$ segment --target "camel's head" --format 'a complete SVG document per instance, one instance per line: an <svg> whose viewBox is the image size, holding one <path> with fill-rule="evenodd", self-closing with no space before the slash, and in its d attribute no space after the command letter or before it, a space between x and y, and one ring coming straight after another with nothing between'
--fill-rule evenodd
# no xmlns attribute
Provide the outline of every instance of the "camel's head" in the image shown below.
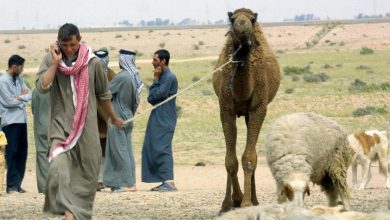
<svg viewBox="0 0 390 220"><path fill-rule="evenodd" d="M257 18L257 13L252 12L250 9L242 8L234 11L234 13L230 12L228 12L229 20L231 23L232 30L235 37L232 38L236 41L239 41L243 43L245 42L251 44L251 37L254 31Z"/></svg>
<svg viewBox="0 0 390 220"><path fill-rule="evenodd" d="M282 181L281 188L281 190L278 201L281 202L287 201L292 201L295 205L299 207L303 207L304 196L307 194L309 197L310 193L309 180L306 176L306 175L299 173L294 173L289 175L286 179Z"/></svg>

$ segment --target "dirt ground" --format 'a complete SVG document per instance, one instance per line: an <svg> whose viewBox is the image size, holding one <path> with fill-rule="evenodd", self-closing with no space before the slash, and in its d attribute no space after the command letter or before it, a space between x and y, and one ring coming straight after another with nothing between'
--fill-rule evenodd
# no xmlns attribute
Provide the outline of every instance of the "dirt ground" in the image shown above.
<svg viewBox="0 0 390 220"><path fill-rule="evenodd" d="M95 202L93 219L213 219L217 217L224 194L226 179L225 169L223 165L208 165L201 167L186 165L175 166L175 176L178 192L152 192L148 190L156 184L147 184L140 182L140 165L137 166L137 192L112 193L108 190L97 193ZM61 217L42 213L44 196L38 193L36 188L35 167L29 167L22 187L29 191L24 194L6 194L0 197L0 219L59 219ZM384 187L385 179L378 172L378 168L374 167L374 175L366 190L351 190L351 204L353 210L365 212L387 210L387 191ZM264 158L260 157L256 173L257 195L261 205L276 203L275 186L272 176ZM328 204L325 197L318 186L314 186L309 197L304 200L307 208L321 204ZM242 170L240 170L239 175L241 186L243 181Z"/></svg>

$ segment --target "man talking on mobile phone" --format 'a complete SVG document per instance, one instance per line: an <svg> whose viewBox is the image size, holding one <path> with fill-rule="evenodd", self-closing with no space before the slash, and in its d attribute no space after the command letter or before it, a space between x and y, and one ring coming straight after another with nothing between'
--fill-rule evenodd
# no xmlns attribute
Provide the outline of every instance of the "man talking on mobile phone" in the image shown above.
<svg viewBox="0 0 390 220"><path fill-rule="evenodd" d="M147 126L142 153L142 181L147 183L160 182L162 184L153 188L150 191L176 191L177 189L174 183L173 159L172 146L172 141L176 125L177 118L176 107L176 98L175 98L153 110L150 115ZM156 105L164 101L171 96L176 94L178 89L178 83L175 75L173 74L168 66L169 65L170 55L168 51L164 49L155 51L152 63L155 69L153 84L150 86L149 91L148 102L153 105Z"/></svg>
<svg viewBox="0 0 390 220"><path fill-rule="evenodd" d="M44 211L56 214L65 214L65 219L92 219L92 209L96 191L96 186L98 181L99 165L101 161L101 151L98 132L96 103L100 102L104 107L109 115L112 123L119 128L123 126L123 120L116 117L111 102L111 95L108 89L108 82L102 61L96 58L91 49L84 44L80 43L81 37L79 30L75 25L67 23L60 27L57 38L59 47L54 43L50 45L50 50L44 59L37 74L36 87L43 93L50 92L49 107L49 142L51 147L49 157L50 164L45 199Z"/></svg>

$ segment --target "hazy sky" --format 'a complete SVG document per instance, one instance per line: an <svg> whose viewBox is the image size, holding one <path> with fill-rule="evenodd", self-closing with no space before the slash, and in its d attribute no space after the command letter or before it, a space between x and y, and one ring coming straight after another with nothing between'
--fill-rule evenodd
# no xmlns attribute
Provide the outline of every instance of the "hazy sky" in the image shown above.
<svg viewBox="0 0 390 220"><path fill-rule="evenodd" d="M21 29L24 27L28 29L39 29L56 27L66 22L71 22L76 24L80 27L103 27L112 26L120 21L127 20L131 23L137 24L141 20L149 21L156 18L169 19L176 23L187 17L201 22L214 21L222 19L226 19L226 12L242 7L248 7L259 14L258 19L263 22L280 21L286 18L292 18L298 14L305 14L312 13L322 19L352 19L359 13L364 13L369 15L390 13L390 0L234 0L194 0L190 1L180 0L64 0L60 1L56 0L0 0L0 30L6 30Z"/></svg>

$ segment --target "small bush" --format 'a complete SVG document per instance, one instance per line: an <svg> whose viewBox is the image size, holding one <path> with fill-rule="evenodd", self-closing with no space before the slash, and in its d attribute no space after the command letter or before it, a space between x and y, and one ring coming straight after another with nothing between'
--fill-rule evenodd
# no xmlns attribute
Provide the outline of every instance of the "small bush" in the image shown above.
<svg viewBox="0 0 390 220"><path fill-rule="evenodd" d="M182 107L178 105L176 105L176 110L177 116L178 118L182 116Z"/></svg>
<svg viewBox="0 0 390 220"><path fill-rule="evenodd" d="M364 108L359 108L352 112L353 117L361 117L366 115L379 114L384 114L388 113L387 106L379 107L368 106Z"/></svg>
<svg viewBox="0 0 390 220"><path fill-rule="evenodd" d="M135 35L135 38L138 39L140 38L140 35Z"/></svg>
<svg viewBox="0 0 390 220"><path fill-rule="evenodd" d="M328 40L325 40L325 43L330 43L332 41Z"/></svg>
<svg viewBox="0 0 390 220"><path fill-rule="evenodd" d="M169 36L171 34L168 32L166 33L164 33L163 36Z"/></svg>
<svg viewBox="0 0 390 220"><path fill-rule="evenodd" d="M344 46L346 43L343 41L342 40L339 44L339 46Z"/></svg>
<svg viewBox="0 0 390 220"><path fill-rule="evenodd" d="M284 67L283 70L284 74L287 75L299 75L307 73L311 73L310 70L310 65L308 65L304 67L288 66Z"/></svg>
<svg viewBox="0 0 390 220"><path fill-rule="evenodd" d="M193 45L193 49L195 50L199 50L201 48L197 45Z"/></svg>
<svg viewBox="0 0 390 220"><path fill-rule="evenodd" d="M320 68L325 69L330 69L334 67L329 64L325 64Z"/></svg>
<svg viewBox="0 0 390 220"><path fill-rule="evenodd" d="M192 78L192 82L196 82L200 80L200 77L196 76L195 76Z"/></svg>
<svg viewBox="0 0 390 220"><path fill-rule="evenodd" d="M12 42L8 39L6 39L5 38L4 43L7 43L5 44Z"/></svg>
<svg viewBox="0 0 390 220"><path fill-rule="evenodd" d="M24 45L20 45L19 44L18 49L25 49L27 47Z"/></svg>
<svg viewBox="0 0 390 220"><path fill-rule="evenodd" d="M300 77L299 79L299 76L294 75L292 78L292 81L297 82L295 81L299 81Z"/></svg>
<svg viewBox="0 0 390 220"><path fill-rule="evenodd" d="M199 40L198 45L204 45L204 41L200 41Z"/></svg>
<svg viewBox="0 0 390 220"><path fill-rule="evenodd" d="M207 78L207 83L212 83L213 81L212 77L211 79L210 77L208 80Z"/></svg>
<svg viewBox="0 0 390 220"><path fill-rule="evenodd" d="M150 33L151 33L154 31L152 30L147 31Z"/></svg>
<svg viewBox="0 0 390 220"><path fill-rule="evenodd" d="M369 70L372 68L365 65L360 65L355 68L358 70Z"/></svg>
<svg viewBox="0 0 390 220"><path fill-rule="evenodd" d="M205 96L210 96L214 94L210 91L208 90L202 90L202 94Z"/></svg>
<svg viewBox="0 0 390 220"><path fill-rule="evenodd" d="M122 35L118 34L114 36L116 37L114 38L122 38Z"/></svg>
<svg viewBox="0 0 390 220"><path fill-rule="evenodd" d="M360 53L362 55L367 55L375 53L374 52L374 50L370 48L366 47L362 47L364 48L361 48Z"/></svg>
<svg viewBox="0 0 390 220"><path fill-rule="evenodd" d="M165 46L165 42L161 42L159 45L160 48L164 48Z"/></svg>
<svg viewBox="0 0 390 220"><path fill-rule="evenodd" d="M342 64L336 64L335 66L339 68L340 68L344 65Z"/></svg>
<svg viewBox="0 0 390 220"><path fill-rule="evenodd" d="M283 54L285 51L281 49L278 49L276 52L276 53L281 54Z"/></svg>
<svg viewBox="0 0 390 220"><path fill-rule="evenodd" d="M329 75L328 77L325 73L321 73L317 74L305 74L303 78L305 82L311 83L313 82L317 83L318 82L324 82L328 80L329 79Z"/></svg>
<svg viewBox="0 0 390 220"><path fill-rule="evenodd" d="M290 94L294 92L294 89L293 88L289 88L285 90L286 95L287 94Z"/></svg>
<svg viewBox="0 0 390 220"><path fill-rule="evenodd" d="M109 47L111 51L116 50L116 48L112 46Z"/></svg>

